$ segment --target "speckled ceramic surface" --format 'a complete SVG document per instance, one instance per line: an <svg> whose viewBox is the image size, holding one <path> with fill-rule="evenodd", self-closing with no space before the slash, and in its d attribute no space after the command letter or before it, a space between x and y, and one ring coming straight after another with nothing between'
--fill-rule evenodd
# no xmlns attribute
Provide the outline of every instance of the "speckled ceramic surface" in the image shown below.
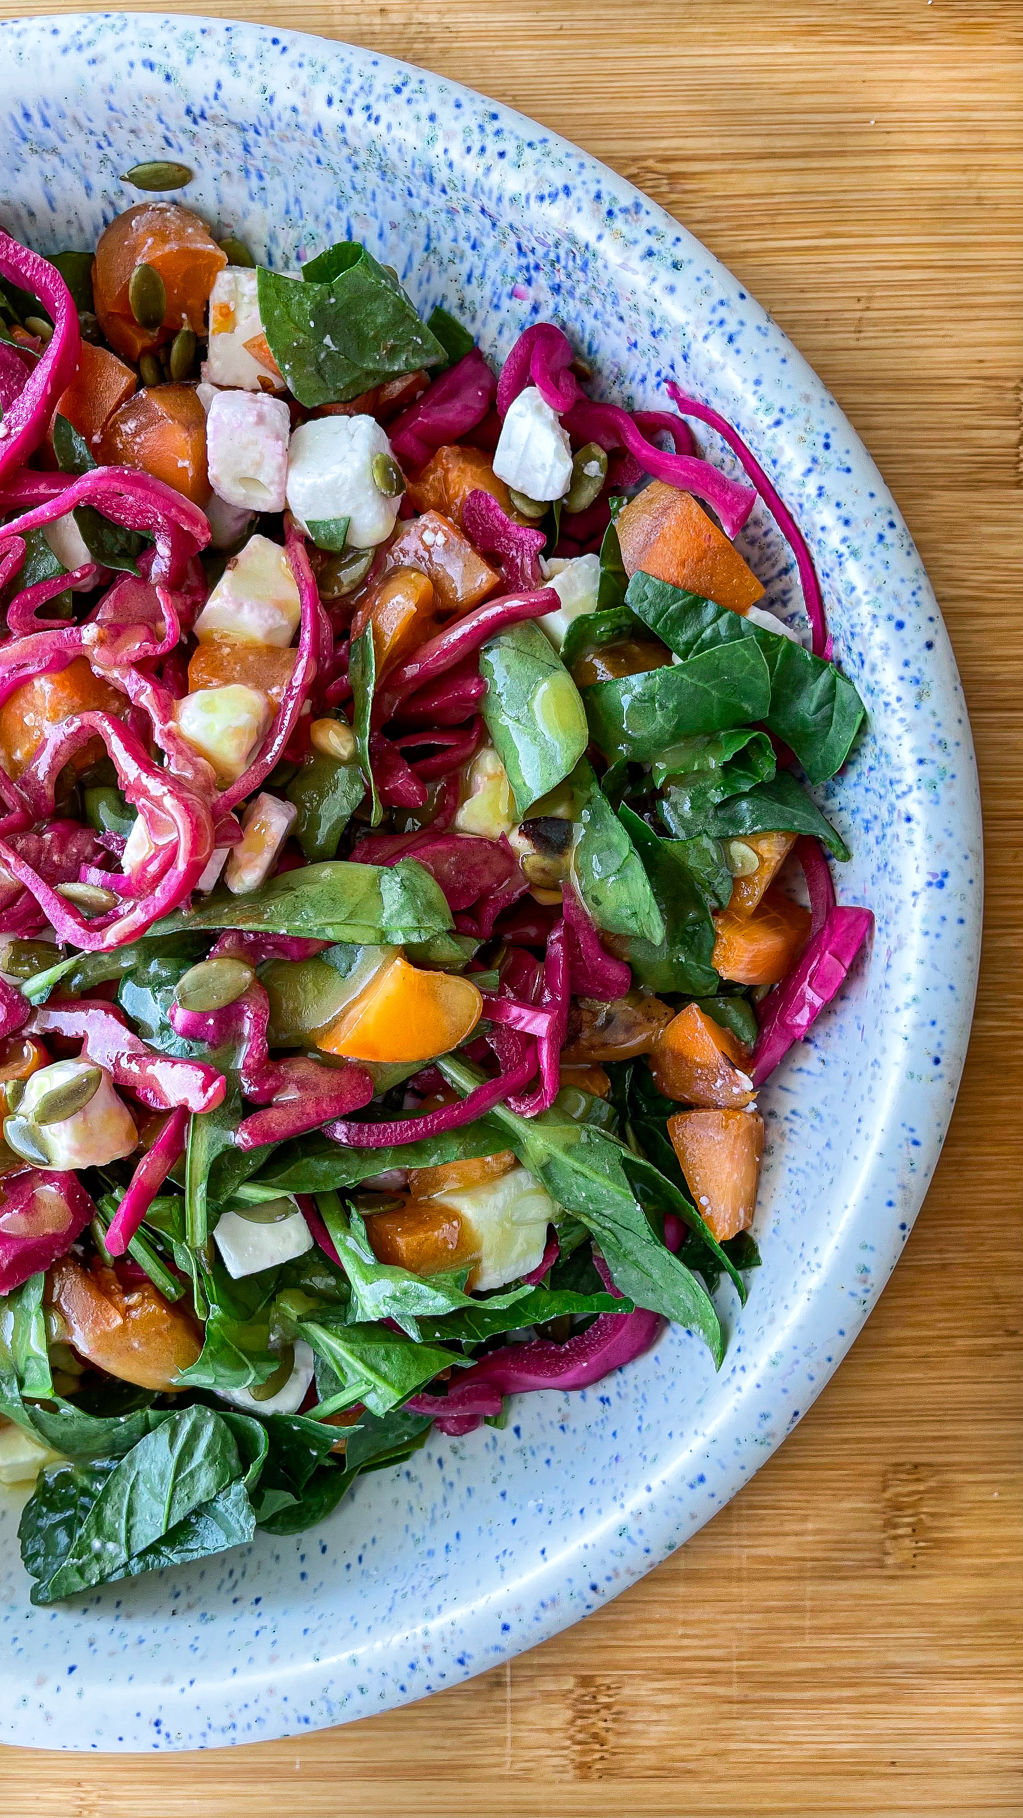
<svg viewBox="0 0 1023 1818"><path fill-rule="evenodd" d="M569 329L613 396L652 405L672 373L738 424L801 519L822 576L839 657L867 700L871 727L847 773L823 794L855 855L837 879L841 898L875 908L877 939L842 999L765 1093L769 1140L758 1227L764 1261L744 1313L722 1295L732 1342L716 1378L703 1347L676 1330L642 1361L587 1393L520 1399L508 1429L435 1442L407 1466L364 1479L330 1522L296 1540L260 1542L189 1570L164 1572L47 1610L32 1610L15 1540L18 1505L8 1494L0 1507L0 1736L9 1742L89 1749L188 1747L270 1737L355 1718L466 1678L580 1618L665 1557L735 1494L799 1419L857 1334L897 1259L940 1148L961 1071L973 1002L980 910L979 816L972 747L953 659L930 587L891 497L849 424L798 354L730 275L678 225L601 165L523 118L436 77L342 45L227 22L93 15L0 26L0 220L43 251L92 245L103 221L138 198L118 174L142 159L172 156L197 168L185 200L284 264L342 237L361 238L398 269L420 305L443 300L499 355L528 321L553 316ZM755 515L747 547L774 604L795 617L799 602L785 550L765 513Z"/></svg>

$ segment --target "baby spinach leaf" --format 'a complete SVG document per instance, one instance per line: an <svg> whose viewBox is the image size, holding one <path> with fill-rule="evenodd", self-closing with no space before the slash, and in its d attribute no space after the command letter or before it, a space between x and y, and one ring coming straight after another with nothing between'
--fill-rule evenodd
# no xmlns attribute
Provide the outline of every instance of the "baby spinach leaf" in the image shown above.
<svg viewBox="0 0 1023 1818"><path fill-rule="evenodd" d="M19 1529L24 1564L35 1579L31 1601L42 1605L130 1573L221 1548L251 1535L255 1524L250 1506L236 1497L205 1521L208 1506L234 1483L240 1485L248 1469L227 1418L199 1405L172 1414L120 1459L57 1467L45 1472L39 1488L25 1507Z"/></svg>
<svg viewBox="0 0 1023 1818"><path fill-rule="evenodd" d="M267 1381L281 1365L280 1353L270 1349L269 1318L256 1316L246 1322L233 1320L224 1309L215 1305L211 1309L205 1325L203 1348L195 1363L179 1374L178 1380L185 1387L207 1388L213 1391L225 1389L244 1389Z"/></svg>
<svg viewBox="0 0 1023 1818"><path fill-rule="evenodd" d="M474 348L475 342L471 333L449 312L443 306L437 305L427 319L427 328L442 348L445 356L444 367L455 364Z"/></svg>
<svg viewBox="0 0 1023 1818"><path fill-rule="evenodd" d="M465 1364L468 1360L452 1350L413 1341L403 1333L372 1323L344 1324L337 1315L322 1313L316 1317L298 1317L293 1320L296 1333L330 1364L342 1386L340 1391L318 1407L319 1415L363 1401L370 1411L381 1416L400 1404L444 1369ZM288 1316L288 1295L278 1302L283 1315Z"/></svg>
<svg viewBox="0 0 1023 1818"><path fill-rule="evenodd" d="M360 1414L358 1427L351 1433L346 1446L345 1460L347 1473L353 1475L360 1471L377 1469L406 1458L423 1443L432 1424L431 1417L415 1414L403 1409L396 1409L381 1417L368 1412Z"/></svg>
<svg viewBox="0 0 1023 1818"><path fill-rule="evenodd" d="M207 1051L205 1044L187 1040L176 1033L169 1020L169 1011L174 1003L177 984L192 963L190 959L151 954L139 955L134 967L121 978L117 993L117 1001L130 1019L141 1038L161 1051L178 1057L205 1058Z"/></svg>
<svg viewBox="0 0 1023 1818"><path fill-rule="evenodd" d="M205 1113L193 1113L190 1117L185 1160L185 1218L187 1247L194 1254L202 1250L207 1240L209 1219L209 1181L213 1163L221 1152L232 1148L234 1135L242 1116L241 1096L232 1074L228 1072L228 1089L220 1105Z"/></svg>
<svg viewBox="0 0 1023 1818"><path fill-rule="evenodd" d="M370 623L359 636L352 640L349 661L349 678L353 691L353 727L360 766L370 793L371 803L370 826L377 827L382 819L383 809L376 789L370 754L370 726L376 678L376 663L373 627Z"/></svg>
<svg viewBox="0 0 1023 1818"><path fill-rule="evenodd" d="M339 552L345 548L350 522L350 517L327 519L311 519L307 521L307 532L317 548L328 551Z"/></svg>
<svg viewBox="0 0 1023 1818"><path fill-rule="evenodd" d="M571 670L580 657L611 642L630 636L635 631L636 621L630 610L624 605L582 614L570 622L561 648L561 660Z"/></svg>
<svg viewBox="0 0 1023 1818"><path fill-rule="evenodd" d="M690 1198L687 1187L671 1179L649 1159L642 1156L628 1155L624 1163L626 1175L644 1209L660 1215L669 1212L675 1213L698 1239L715 1257L720 1268L729 1274L744 1304L747 1297L745 1283Z"/></svg>
<svg viewBox="0 0 1023 1818"><path fill-rule="evenodd" d="M95 1414L63 1398L53 1397L53 1406L35 1407L26 1411L27 1418L20 1422L54 1450L74 1460L115 1459L130 1451L140 1439L163 1423L174 1410L155 1408L149 1405L154 1398L147 1392L133 1390L133 1399L143 1404L119 1413Z"/></svg>
<svg viewBox="0 0 1023 1818"><path fill-rule="evenodd" d="M715 933L709 909L699 888L679 851L677 842L663 840L624 803L617 813L644 868L662 919L663 937L657 941L630 935L623 956L629 961L636 982L655 992L706 993L714 991L718 976L712 962Z"/></svg>
<svg viewBox="0 0 1023 1818"><path fill-rule="evenodd" d="M80 311L92 312L94 308L92 278L93 256L92 252L64 251L50 255L50 261L60 272L70 292L76 309Z"/></svg>
<svg viewBox="0 0 1023 1818"><path fill-rule="evenodd" d="M638 570L631 579L626 594L627 603L638 618L653 631L678 658L686 660L726 644L740 642L749 635L750 630L742 616L688 590L683 590Z"/></svg>
<svg viewBox="0 0 1023 1818"><path fill-rule="evenodd" d="M19 1396L49 1398L54 1394L48 1352L44 1306L45 1274L40 1272L0 1298L0 1382L13 1378L13 1398L16 1404Z"/></svg>
<svg viewBox="0 0 1023 1818"><path fill-rule="evenodd" d="M629 1299L613 1297L601 1288L591 1293L535 1286L526 1289L507 1306L508 1296L499 1295L471 1302L463 1309L438 1318L423 1318L422 1327L425 1337L444 1343L480 1343L506 1332L541 1324L554 1318L596 1315L603 1313L626 1313L634 1309Z"/></svg>
<svg viewBox="0 0 1023 1818"><path fill-rule="evenodd" d="M754 1010L746 997L739 995L717 995L694 1000L698 1008L724 1028L728 1030L747 1046L752 1047L756 1044L759 1026Z"/></svg>
<svg viewBox="0 0 1023 1818"><path fill-rule="evenodd" d="M293 834L307 861L316 862L334 859L342 835L365 794L365 782L358 764L342 762L324 754L312 752L306 756L284 793L299 811Z"/></svg>
<svg viewBox="0 0 1023 1818"><path fill-rule="evenodd" d="M617 514L614 510L615 505L621 506L624 501L617 499L611 501L613 517L604 534L599 554L600 576L598 587L598 610L602 612L609 609L621 608L625 605L628 580L615 521ZM634 618L630 613L630 623L634 623Z"/></svg>
<svg viewBox="0 0 1023 1818"><path fill-rule="evenodd" d="M581 762L577 774L589 784L579 812L580 829L572 853L572 878L595 927L608 933L634 937L657 946L663 941L665 932L663 916L644 865L635 848L628 824L618 817L605 798L589 765Z"/></svg>
<svg viewBox="0 0 1023 1818"><path fill-rule="evenodd" d="M61 471L81 475L97 466L85 439L71 423L58 412L54 416L52 434L54 452Z"/></svg>
<svg viewBox="0 0 1023 1818"><path fill-rule="evenodd" d="M609 760L620 758L646 763L684 735L711 732L765 718L770 702L770 675L762 654L753 640L744 639L706 650L682 663L586 686L583 696L592 739Z"/></svg>
<svg viewBox="0 0 1023 1818"><path fill-rule="evenodd" d="M849 860L850 853L841 836L821 812L795 776L790 771L779 771L773 779L716 805L708 812L706 830L715 839L741 838L748 834L779 830L813 835L822 841L838 860ZM662 816L671 829L668 800L661 807Z"/></svg>
<svg viewBox="0 0 1023 1818"><path fill-rule="evenodd" d="M430 1315L435 1319L477 1304L463 1291L467 1270L423 1278L399 1267L378 1262L370 1246L363 1220L354 1210L346 1215L341 1209L335 1194L319 1196L317 1202L351 1284L352 1296L348 1317L350 1323L390 1319L415 1341L420 1337L419 1320ZM501 1297L508 1306L528 1292L527 1288L516 1288Z"/></svg>
<svg viewBox="0 0 1023 1818"><path fill-rule="evenodd" d="M68 572L52 551L44 536L42 528L38 527L21 533L25 544L25 553L17 580L18 591L42 581L53 580ZM53 615L59 610L58 600L51 600L47 607L47 615ZM70 594L61 594L59 602L70 601Z"/></svg>
<svg viewBox="0 0 1023 1818"><path fill-rule="evenodd" d="M491 1114L506 1133L506 1142L541 1181L558 1204L576 1215L596 1239L616 1286L638 1306L658 1312L701 1335L718 1365L723 1355L723 1340L718 1316L702 1285L657 1236L631 1188L623 1164L630 1151L613 1137L591 1125L576 1123L556 1107L531 1119L522 1119L501 1104ZM480 1081L476 1069L450 1054L436 1062L445 1078L464 1094Z"/></svg>
<svg viewBox="0 0 1023 1818"><path fill-rule="evenodd" d="M257 276L259 311L268 343L292 393L307 409L331 402L349 401L386 378L446 362L445 348L422 320L397 281L359 243L340 243L304 265L302 282L261 268Z"/></svg>
<svg viewBox="0 0 1023 1818"><path fill-rule="evenodd" d="M497 1153L508 1146L498 1125L485 1117L465 1127L392 1148L359 1149L341 1146L318 1134L283 1145L259 1172L259 1184L274 1193L318 1193L349 1188L388 1169L438 1166L456 1160Z"/></svg>
<svg viewBox="0 0 1023 1818"><path fill-rule="evenodd" d="M701 893L708 908L712 911L727 907L732 892L733 877L720 842L704 832L691 837L674 841L673 846Z"/></svg>
<svg viewBox="0 0 1023 1818"><path fill-rule="evenodd" d="M483 646L480 655L480 672L488 687L480 709L494 745L508 774L518 813L524 816L532 805L570 775L588 745L586 713L574 682L544 633L533 622L525 621L511 626Z"/></svg>
<svg viewBox="0 0 1023 1818"><path fill-rule="evenodd" d="M771 704L766 724L791 748L812 784L830 779L845 763L866 711L854 685L835 667L784 636L756 627L754 633L771 674Z"/></svg>
<svg viewBox="0 0 1023 1818"><path fill-rule="evenodd" d="M402 859L392 867L380 867L347 861L329 861L309 865L275 876L246 897L234 897L226 892L208 900L199 909L178 911L156 924L152 932L160 937L183 930L232 928L293 934L362 945L401 944L425 940L452 927L452 918L442 891L430 874L413 859Z"/></svg>
<svg viewBox="0 0 1023 1818"><path fill-rule="evenodd" d="M93 560L111 569L138 575L137 561L142 552L152 541L152 537L112 522L90 505L82 505L75 508L73 514L77 528Z"/></svg>
<svg viewBox="0 0 1023 1818"><path fill-rule="evenodd" d="M768 736L749 727L690 737L679 741L654 760L651 766L651 777L656 786L685 781L692 786L691 779L698 778L714 786L713 800L719 800L742 791L774 775L777 766L774 751Z"/></svg>

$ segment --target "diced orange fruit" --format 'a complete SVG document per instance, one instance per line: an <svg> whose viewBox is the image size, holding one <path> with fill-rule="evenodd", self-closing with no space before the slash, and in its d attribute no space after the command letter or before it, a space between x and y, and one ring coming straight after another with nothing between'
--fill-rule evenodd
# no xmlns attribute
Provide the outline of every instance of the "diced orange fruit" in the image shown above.
<svg viewBox="0 0 1023 1818"><path fill-rule="evenodd" d="M569 1016L567 1039L562 1056L563 1063L572 1064L623 1060L651 1052L661 1030L671 1021L671 1009L657 998L637 990L632 990L623 997L610 1003L582 998L573 1000Z"/></svg>
<svg viewBox="0 0 1023 1818"><path fill-rule="evenodd" d="M629 639L603 645L583 653L572 666L572 676L578 686L645 672L671 664L671 653L661 644L651 640Z"/></svg>
<svg viewBox="0 0 1023 1818"><path fill-rule="evenodd" d="M415 478L408 480L406 492L416 512L440 511L461 528L463 503L470 492L479 489L491 495L515 523L526 522L513 508L508 485L495 475L490 457L480 449L455 445L446 445L439 448Z"/></svg>
<svg viewBox="0 0 1023 1818"><path fill-rule="evenodd" d="M265 333L261 332L245 341L244 346L257 362L265 367L270 378L283 383L283 375L269 345Z"/></svg>
<svg viewBox="0 0 1023 1818"><path fill-rule="evenodd" d="M764 588L733 545L691 495L656 480L644 488L621 512L616 523L625 568L630 576L639 569L672 585L695 593L743 615L764 594Z"/></svg>
<svg viewBox="0 0 1023 1818"><path fill-rule="evenodd" d="M396 1210L369 1215L365 1222L370 1245L378 1261L404 1268L417 1275L424 1276L469 1267L480 1259L477 1239L455 1210L432 1200L422 1202L410 1201Z"/></svg>
<svg viewBox="0 0 1023 1818"><path fill-rule="evenodd" d="M415 968L400 954L375 974L366 987L315 1040L322 1051L353 1059L376 1062L412 1062L429 1060L454 1048L470 1034L482 1014L482 998L478 988L463 976Z"/></svg>
<svg viewBox="0 0 1023 1818"><path fill-rule="evenodd" d="M611 1095L611 1081L603 1066L595 1064L569 1064L560 1066L560 1078L562 1086L574 1086L590 1095L606 1099Z"/></svg>
<svg viewBox="0 0 1023 1818"><path fill-rule="evenodd" d="M751 1103L754 1096L752 1081L744 1069L748 1052L731 1032L719 1026L692 1002L683 1008L660 1033L651 1051L650 1067L657 1089L667 1097L707 1108L738 1108Z"/></svg>
<svg viewBox="0 0 1023 1818"><path fill-rule="evenodd" d="M197 335L204 335L206 307L217 273L227 265L227 257L212 238L205 224L191 211L172 201L141 202L115 218L100 236L93 265L94 306L105 336L117 353L132 361L175 335L182 326L189 326ZM136 265L147 264L159 274L166 291L166 308L163 323L155 330L144 329L134 320L129 303L129 288Z"/></svg>
<svg viewBox="0 0 1023 1818"><path fill-rule="evenodd" d="M501 577L477 552L451 519L436 510L429 510L421 516L403 523L387 554L388 571L404 565L418 569L432 580L439 607L447 614L464 613L479 604L498 588Z"/></svg>
<svg viewBox="0 0 1023 1818"><path fill-rule="evenodd" d="M197 645L189 661L188 670L189 692L238 683L252 687L266 694L275 707L279 707L297 660L296 649L217 639Z"/></svg>
<svg viewBox="0 0 1023 1818"><path fill-rule="evenodd" d="M408 1179L409 1192L414 1200L423 1200L447 1192L461 1192L498 1178L511 1171L516 1164L514 1155L507 1150L490 1155L459 1160L446 1164L409 1170Z"/></svg>
<svg viewBox="0 0 1023 1818"><path fill-rule="evenodd" d="M796 841L797 834L782 832L765 832L742 837L742 844L750 847L757 855L758 863L756 871L734 877L731 896L728 905L729 915L748 916L757 908L765 892L777 874Z"/></svg>
<svg viewBox="0 0 1023 1818"><path fill-rule="evenodd" d="M176 1390L178 1373L197 1361L202 1345L201 1328L183 1302L169 1303L149 1281L126 1290L114 1270L96 1261L88 1269L67 1255L52 1265L48 1285L49 1299L64 1320L72 1349L96 1367L122 1380L156 1391L169 1392Z"/></svg>
<svg viewBox="0 0 1023 1818"><path fill-rule="evenodd" d="M9 776L16 778L21 775L52 726L60 724L73 715L95 710L123 716L128 704L125 696L104 679L96 675L83 655L76 658L62 670L33 677L16 688L0 708L0 763ZM95 761L96 741L91 740L77 751L72 761L80 771Z"/></svg>
<svg viewBox="0 0 1023 1818"><path fill-rule="evenodd" d="M421 570L411 567L399 567L386 575L362 598L353 619L351 636L354 641L372 623L378 677L430 637L437 628L435 592L432 581Z"/></svg>
<svg viewBox="0 0 1023 1818"><path fill-rule="evenodd" d="M82 341L78 367L74 378L58 400L55 412L65 418L87 442L91 451L95 448L110 417L135 392L138 382L136 373L107 349Z"/></svg>
<svg viewBox="0 0 1023 1818"><path fill-rule="evenodd" d="M811 913L776 889L769 891L752 915L736 915L730 908L717 918L712 962L722 977L749 986L777 984L790 971L809 934Z"/></svg>
<svg viewBox="0 0 1023 1818"><path fill-rule="evenodd" d="M19 1036L6 1037L0 1044L0 1110L8 1108L6 1087L13 1082L26 1080L32 1073L49 1064L50 1057L42 1043L36 1038Z"/></svg>
<svg viewBox="0 0 1023 1818"><path fill-rule="evenodd" d="M749 1228L753 1221L764 1141L764 1120L757 1111L736 1109L701 1109L675 1114L667 1120L668 1132L694 1202L719 1243Z"/></svg>
<svg viewBox="0 0 1023 1818"><path fill-rule="evenodd" d="M101 442L101 457L103 464L121 464L153 475L198 505L204 505L209 496L206 448L206 414L192 384L170 383L141 390L122 404L107 423Z"/></svg>

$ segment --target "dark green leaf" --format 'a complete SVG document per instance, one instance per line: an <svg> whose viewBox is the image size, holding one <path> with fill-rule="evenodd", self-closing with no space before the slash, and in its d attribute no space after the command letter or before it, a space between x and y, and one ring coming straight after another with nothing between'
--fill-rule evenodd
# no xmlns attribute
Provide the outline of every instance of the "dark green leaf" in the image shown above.
<svg viewBox="0 0 1023 1818"><path fill-rule="evenodd" d="M110 569L138 575L138 556L153 540L148 535L121 526L104 517L92 506L82 505L75 508L73 514L77 528L92 558Z"/></svg>
<svg viewBox="0 0 1023 1818"><path fill-rule="evenodd" d="M741 1042L750 1047L755 1045L759 1027L755 1012L747 999L740 995L719 995L695 1000L698 1007L722 1027L731 1031Z"/></svg>
<svg viewBox="0 0 1023 1818"><path fill-rule="evenodd" d="M63 251L50 256L50 261L62 275L78 311L92 312L94 308L92 278L93 256L92 252Z"/></svg>
<svg viewBox="0 0 1023 1818"><path fill-rule="evenodd" d="M25 544L25 554L17 579L18 591L43 581L55 579L68 572L51 550L41 527L21 533ZM48 614L55 614L58 609L58 601L50 600L47 609ZM60 600L70 599L70 595L61 595Z"/></svg>
<svg viewBox="0 0 1023 1818"><path fill-rule="evenodd" d="M259 1184L278 1193L318 1193L351 1188L367 1178L394 1167L412 1168L443 1165L452 1161L496 1153L507 1146L499 1126L485 1117L465 1127L392 1148L357 1149L341 1146L317 1134L283 1145L259 1174Z"/></svg>
<svg viewBox="0 0 1023 1818"><path fill-rule="evenodd" d="M771 677L771 703L767 724L791 748L812 784L824 782L835 775L847 758L864 716L864 706L854 686L834 665L812 654L790 639L757 627L754 634L767 663Z"/></svg>
<svg viewBox="0 0 1023 1818"><path fill-rule="evenodd" d="M619 818L606 800L589 765L583 762L576 773L589 784L579 813L580 831L572 851L572 872L574 884L595 926L606 933L632 937L658 946L664 939L665 923L644 864L633 843L628 824Z"/></svg>
<svg viewBox="0 0 1023 1818"><path fill-rule="evenodd" d="M712 648L679 664L590 685L582 690L591 736L610 761L619 757L647 763L685 735L715 731L765 718L770 702L770 674L758 646L750 638Z"/></svg>
<svg viewBox="0 0 1023 1818"><path fill-rule="evenodd" d="M54 417L52 435L54 451L60 471L80 475L98 466L85 439L67 418L58 413Z"/></svg>
<svg viewBox="0 0 1023 1818"><path fill-rule="evenodd" d="M637 617L653 631L680 659L687 660L726 644L741 641L749 636L750 630L742 616L690 591L680 589L642 572L636 572L630 581L626 595L627 602Z"/></svg>
<svg viewBox="0 0 1023 1818"><path fill-rule="evenodd" d="M328 551L338 552L345 548L350 523L350 519L346 517L329 519L310 519L307 523L308 534L316 547Z"/></svg>
<svg viewBox="0 0 1023 1818"><path fill-rule="evenodd" d="M627 607L621 605L606 609L582 614L571 621L562 644L561 658L570 671L580 657L607 644L629 637L635 632L637 620Z"/></svg>
<svg viewBox="0 0 1023 1818"><path fill-rule="evenodd" d="M117 1001L131 1021L140 1037L152 1046L177 1057L206 1058L207 1045L182 1038L173 1030L168 1013L174 1003L177 984L193 963L189 958L158 955L139 956L134 967L121 978L117 993Z"/></svg>
<svg viewBox="0 0 1023 1818"><path fill-rule="evenodd" d="M674 849L686 867L710 910L728 907L732 892L733 877L720 842L704 832L690 838L674 842Z"/></svg>
<svg viewBox="0 0 1023 1818"><path fill-rule="evenodd" d="M358 765L345 763L323 754L312 752L305 757L298 771L285 790L286 797L299 809L293 835L307 860L315 862L334 859L342 835L365 793L365 781Z"/></svg>
<svg viewBox="0 0 1023 1818"><path fill-rule="evenodd" d="M768 831L788 831L816 836L840 860L849 860L850 853L840 835L817 807L807 792L790 771L779 771L774 779L717 805L708 813L706 830L712 837L722 840Z"/></svg>
<svg viewBox="0 0 1023 1818"><path fill-rule="evenodd" d="M598 586L598 609L602 612L610 609L621 608L625 605L628 576L623 563L619 537L615 525L613 512L612 519L604 535L599 553L600 569L600 578ZM630 622L634 624L634 617L630 612Z"/></svg>
<svg viewBox="0 0 1023 1818"><path fill-rule="evenodd" d="M361 1400L375 1414L386 1414L446 1368L467 1362L459 1353L423 1343L416 1343L403 1334L375 1324L343 1324L335 1317L297 1318L294 1329L334 1370L343 1388L333 1402L337 1407L350 1406ZM282 1311L287 1312L287 1297L281 1303Z"/></svg>
<svg viewBox="0 0 1023 1818"><path fill-rule="evenodd" d="M363 945L402 944L425 940L452 927L452 918L442 891L430 874L413 859L403 859L390 868L340 861L316 863L275 876L257 890L241 898L225 893L206 901L200 909L179 911L156 924L153 933L162 936L182 930L233 928L278 932Z"/></svg>
<svg viewBox="0 0 1023 1818"><path fill-rule="evenodd" d="M586 748L588 740L586 717L578 689L544 633L532 622L521 622L510 627L485 644L480 652L480 672L488 687L480 708L492 740L508 774L518 813L525 816L531 806L571 774Z"/></svg>
<svg viewBox="0 0 1023 1818"><path fill-rule="evenodd" d="M18 1392L27 1397L49 1398L54 1394L48 1353L44 1307L45 1274L40 1271L17 1288L0 1297L0 1382L13 1376L16 1387L14 1398L16 1402ZM11 1392L8 1385L5 1396Z"/></svg>
<svg viewBox="0 0 1023 1818"><path fill-rule="evenodd" d="M663 938L657 942L630 936L623 955L632 968L635 982L653 991L692 994L713 992L718 979L712 961L715 933L711 915L701 891L674 842L662 840L624 803L617 813L642 863L663 922Z"/></svg>
<svg viewBox="0 0 1023 1818"><path fill-rule="evenodd" d="M709 799L716 801L740 792L773 776L776 768L775 754L769 738L762 732L744 728L688 737L670 747L651 763L651 778L659 788L666 784L713 785L714 793Z"/></svg>
<svg viewBox="0 0 1023 1818"><path fill-rule="evenodd" d="M383 809L376 789L370 754L370 727L376 677L375 643L372 623L368 624L363 632L351 641L349 661L349 678L353 691L353 726L360 765L371 799L370 826L377 827L382 819Z"/></svg>
<svg viewBox="0 0 1023 1818"><path fill-rule="evenodd" d="M472 1302L464 1309L436 1319L422 1319L422 1329L425 1337L444 1343L480 1343L506 1332L541 1324L554 1318L587 1316L605 1313L626 1313L633 1310L630 1300L611 1296L598 1281L598 1288L593 1292L580 1292L536 1286L526 1289L509 1307L501 1304L508 1296L498 1295Z"/></svg>
<svg viewBox="0 0 1023 1818"><path fill-rule="evenodd" d="M304 265L303 283L263 269L257 273L259 310L267 341L292 393L306 408L352 399L386 378L446 362L445 348L422 321L400 286L360 244L342 243Z"/></svg>
<svg viewBox="0 0 1023 1818"><path fill-rule="evenodd" d="M427 328L443 349L445 357L445 366L453 365L474 349L475 343L473 336L461 323L442 306L437 305L427 319Z"/></svg>

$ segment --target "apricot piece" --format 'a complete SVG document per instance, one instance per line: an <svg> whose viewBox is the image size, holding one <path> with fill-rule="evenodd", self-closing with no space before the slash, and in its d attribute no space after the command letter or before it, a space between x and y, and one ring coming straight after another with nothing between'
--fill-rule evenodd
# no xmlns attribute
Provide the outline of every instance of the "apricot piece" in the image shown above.
<svg viewBox="0 0 1023 1818"><path fill-rule="evenodd" d="M764 1121L759 1113L751 1109L701 1109L674 1114L667 1121L668 1132L694 1201L717 1241L722 1242L749 1228L753 1220L764 1142Z"/></svg>
<svg viewBox="0 0 1023 1818"><path fill-rule="evenodd" d="M639 569L676 587L688 590L744 615L762 596L765 590L735 547L690 494L656 480L644 488L620 513L616 524L624 565L630 576Z"/></svg>
<svg viewBox="0 0 1023 1818"><path fill-rule="evenodd" d="M65 418L84 439L92 450L98 446L107 422L117 409L135 392L138 382L136 373L107 349L82 341L77 373L57 402L56 413Z"/></svg>
<svg viewBox="0 0 1023 1818"><path fill-rule="evenodd" d="M371 1062L424 1062L452 1050L470 1034L482 1014L482 995L468 978L414 967L400 954L377 972L362 992L316 1038L316 1045L324 1052Z"/></svg>
<svg viewBox="0 0 1023 1818"><path fill-rule="evenodd" d="M75 657L64 669L36 676L19 685L0 707L0 764L11 778L18 778L28 765L50 728L80 713L96 710L122 716L127 708L127 699L107 681L94 673L87 658ZM96 741L91 740L74 754L72 761L78 771L87 768L95 759Z"/></svg>
<svg viewBox="0 0 1023 1818"><path fill-rule="evenodd" d="M717 918L712 962L722 977L748 986L771 985L780 982L792 968L809 935L811 918L808 910L775 889L769 891L751 915L736 915L730 908Z"/></svg>
<svg viewBox="0 0 1023 1818"><path fill-rule="evenodd" d="M94 306L106 339L117 352L135 363L141 354L169 340L185 325L198 335L205 334L207 304L217 273L227 265L227 258L198 216L179 204L165 201L148 201L137 204L114 219L100 236L93 265ZM140 263L152 267L163 284L166 299L163 320L157 328L143 328L133 317L128 296L133 273Z"/></svg>
<svg viewBox="0 0 1023 1818"><path fill-rule="evenodd" d="M154 1391L173 1392L178 1388L177 1375L196 1361L202 1348L201 1328L181 1302L171 1304L147 1281L126 1290L114 1269L95 1261L88 1269L68 1255L55 1262L49 1274L49 1299L66 1324L68 1342L81 1357L114 1377Z"/></svg>
<svg viewBox="0 0 1023 1818"><path fill-rule="evenodd" d="M360 602L352 623L352 640L357 639L369 624L373 625L374 647L378 677L431 636L437 628L435 593L433 584L424 573L414 567L399 567L383 577Z"/></svg>
<svg viewBox="0 0 1023 1818"><path fill-rule="evenodd" d="M479 604L498 588L501 577L477 552L459 528L446 515L431 509L420 517L404 522L386 555L388 572L403 566L418 569L432 581L439 607L447 614L464 613Z"/></svg>
<svg viewBox="0 0 1023 1818"><path fill-rule="evenodd" d="M199 644L191 656L188 667L189 692L238 683L260 690L279 708L297 660L297 650L253 643L233 642L219 639Z"/></svg>
<svg viewBox="0 0 1023 1818"><path fill-rule="evenodd" d="M735 1036L691 1003L676 1015L659 1034L651 1050L650 1065L655 1084L665 1096L706 1108L739 1108L752 1102L754 1095L752 1081L744 1069L748 1053Z"/></svg>
<svg viewBox="0 0 1023 1818"><path fill-rule="evenodd" d="M741 844L752 849L758 860L756 870L734 877L730 899L727 907L730 915L748 916L756 909L798 838L795 833L777 831L742 836Z"/></svg>

